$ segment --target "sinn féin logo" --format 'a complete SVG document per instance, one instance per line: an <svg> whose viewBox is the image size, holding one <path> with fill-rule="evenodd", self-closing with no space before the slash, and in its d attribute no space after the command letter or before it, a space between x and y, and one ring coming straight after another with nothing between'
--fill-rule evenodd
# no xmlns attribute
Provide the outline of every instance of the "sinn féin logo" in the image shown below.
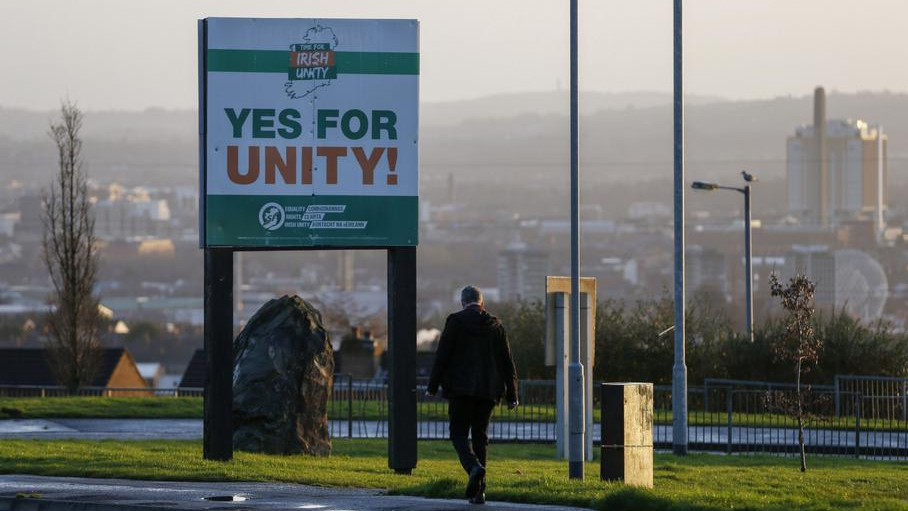
<svg viewBox="0 0 908 511"><path fill-rule="evenodd" d="M333 30L329 27L317 25L308 29L302 37L302 42L290 45L288 76L289 81L284 84L285 92L289 98L294 99L304 98L318 89L330 85L332 80L337 79L337 72L335 64L335 52L338 42Z"/></svg>
<svg viewBox="0 0 908 511"><path fill-rule="evenodd" d="M260 209L258 217L260 225L265 229L271 231L278 229L284 224L285 218L285 213L282 206L274 202L268 202Z"/></svg>

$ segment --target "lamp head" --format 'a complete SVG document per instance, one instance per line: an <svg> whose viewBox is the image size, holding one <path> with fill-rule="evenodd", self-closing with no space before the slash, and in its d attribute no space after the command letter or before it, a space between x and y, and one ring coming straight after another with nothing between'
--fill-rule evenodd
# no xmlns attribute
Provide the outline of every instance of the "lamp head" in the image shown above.
<svg viewBox="0 0 908 511"><path fill-rule="evenodd" d="M701 190L710 191L718 189L719 185L715 183L705 182L699 181L695 181L691 184L691 188L697 190Z"/></svg>

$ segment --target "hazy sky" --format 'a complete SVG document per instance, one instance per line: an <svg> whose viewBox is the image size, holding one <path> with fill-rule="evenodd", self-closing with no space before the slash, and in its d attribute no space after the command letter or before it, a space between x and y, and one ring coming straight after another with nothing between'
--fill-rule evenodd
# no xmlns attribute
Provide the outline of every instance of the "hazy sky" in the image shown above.
<svg viewBox="0 0 908 511"><path fill-rule="evenodd" d="M87 109L194 108L197 101L197 46L196 19L206 16L416 18L421 21L421 96L424 101L456 100L507 92L553 90L568 83L568 2L564 0L333 0L324 2L188 0L123 1L119 0L4 0L0 5L0 105L51 110L67 95ZM687 0L685 8L685 81L688 92L739 99L808 94L817 83L842 92L865 90L908 91L908 0ZM671 90L671 0L581 0L581 89L598 91Z"/></svg>

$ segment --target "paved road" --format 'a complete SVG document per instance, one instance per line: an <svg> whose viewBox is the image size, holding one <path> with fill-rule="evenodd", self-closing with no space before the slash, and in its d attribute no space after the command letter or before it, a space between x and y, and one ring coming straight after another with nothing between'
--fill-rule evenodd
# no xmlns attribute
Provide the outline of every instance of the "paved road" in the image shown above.
<svg viewBox="0 0 908 511"><path fill-rule="evenodd" d="M72 438L95 439L198 439L202 437L202 421L195 419L66 419L34 420L0 420L0 438ZM793 428L772 428L732 427L731 432L731 444L738 446L750 446L768 449L777 446L797 446L797 430ZM489 435L496 440L524 440L555 441L555 429L552 423L494 422ZM848 430L811 429L806 432L806 442L810 447L846 448L855 446L855 432ZM859 437L860 445L865 448L908 449L908 431L862 431ZM728 444L729 432L726 426L708 427L689 427L689 442L722 446ZM387 438L387 423L379 421L353 421L353 438ZM423 421L417 426L420 439L446 439L448 434L446 421ZM671 441L671 426L655 425L654 438L657 443ZM331 421L331 431L334 438L348 437L348 423L344 421ZM594 441L600 441L600 431L595 427L592 433Z"/></svg>
<svg viewBox="0 0 908 511"><path fill-rule="evenodd" d="M202 438L202 421L195 419L23 419L19 420L0 420L0 438L67 438L90 439L118 439L125 440L158 439L189 440Z"/></svg>
<svg viewBox="0 0 908 511"><path fill-rule="evenodd" d="M90 479L86 478L66 478L19 475L0 475L0 511L38 510L71 511L123 511L232 509L248 511L262 510L379 511L443 511L477 509L463 500L425 499L416 497L388 496L377 490L330 488L288 484L258 483L202 483ZM583 511L579 508L488 502L484 509L490 511ZM238 496L246 500L239 502L210 501L205 498ZM17 494L21 496L28 494L41 497L37 499L16 498Z"/></svg>

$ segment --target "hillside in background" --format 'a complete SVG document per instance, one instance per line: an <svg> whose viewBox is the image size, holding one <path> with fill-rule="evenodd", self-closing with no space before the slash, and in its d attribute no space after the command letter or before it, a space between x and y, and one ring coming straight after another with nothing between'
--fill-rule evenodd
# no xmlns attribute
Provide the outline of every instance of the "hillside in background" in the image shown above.
<svg viewBox="0 0 908 511"><path fill-rule="evenodd" d="M562 182L568 154L567 95L563 92L500 95L466 101L422 104L421 109L422 136L421 171L427 179L454 173L469 178ZM798 125L812 123L812 95L756 101L725 101L718 98L691 97L686 106L687 173L706 179L733 174L744 167L768 178L782 178L785 170L785 141ZM85 153L92 177L101 181L117 180L126 184L194 184L197 179L197 114L193 111L151 109L140 112L87 112L84 132L86 139ZM671 176L672 119L670 94L644 92L615 94L587 93L582 96L581 152L585 177L598 181L647 181ZM54 167L54 152L45 134L54 113L0 108L0 173L8 180L45 181ZM908 179L908 118L900 114L908 109L908 94L883 93L831 94L827 95L829 118L857 118L884 125L890 141L890 176L895 183Z"/></svg>
<svg viewBox="0 0 908 511"><path fill-rule="evenodd" d="M424 126L448 126L475 119L504 119L528 114L545 115L567 115L569 107L569 95L567 90L550 92L532 92L500 94L469 100L421 104L422 121ZM663 92L640 91L619 93L581 92L580 105L581 115L591 115L603 110L641 109L670 104L672 100L672 94ZM686 97L687 105L698 105L723 101L719 96L694 96Z"/></svg>

